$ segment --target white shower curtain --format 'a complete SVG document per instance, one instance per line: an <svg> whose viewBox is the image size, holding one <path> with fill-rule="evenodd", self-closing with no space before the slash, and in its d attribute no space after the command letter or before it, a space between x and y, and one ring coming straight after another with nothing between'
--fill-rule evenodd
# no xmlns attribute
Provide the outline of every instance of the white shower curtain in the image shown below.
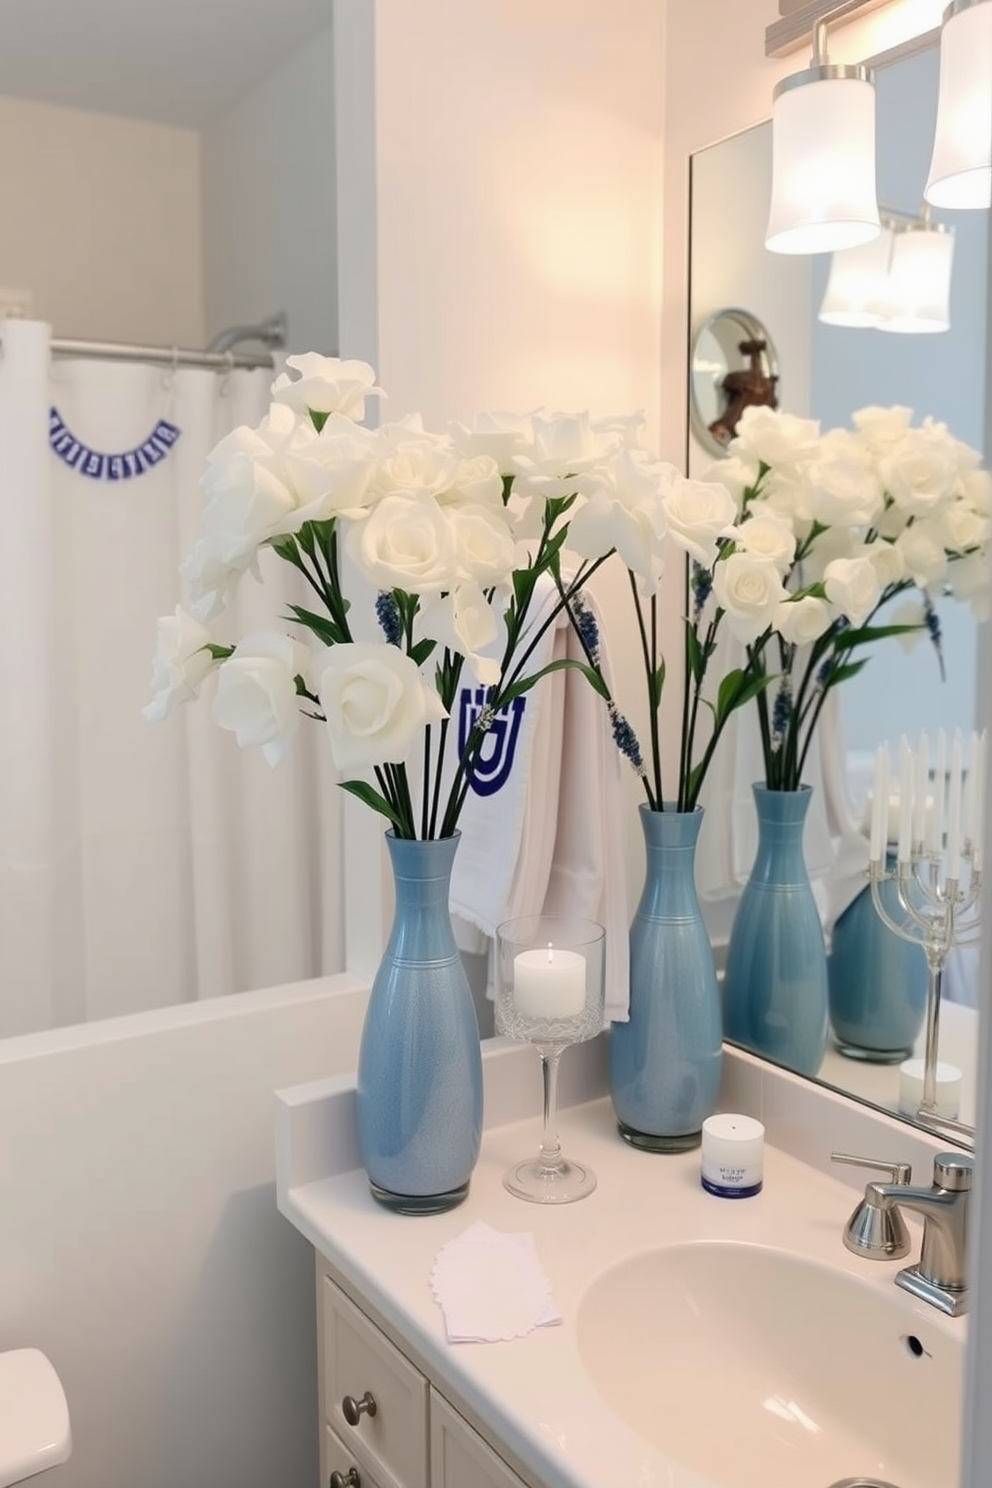
<svg viewBox="0 0 992 1488"><path fill-rule="evenodd" d="M232 427L261 419L273 374L50 358L48 326L9 320L0 336L0 1035L32 1031L308 978L343 966L340 801L318 725L303 725L285 762L275 771L214 724L204 696L161 724L146 723L139 711L148 700L156 617L172 612L180 597L177 566L196 538L202 497L198 484L208 450ZM108 455L136 449L164 418L181 431L158 464L127 479L92 478L66 463L48 446L51 408L81 444ZM252 627L278 625L294 592L292 571L268 552L264 584L243 580L230 638Z"/></svg>

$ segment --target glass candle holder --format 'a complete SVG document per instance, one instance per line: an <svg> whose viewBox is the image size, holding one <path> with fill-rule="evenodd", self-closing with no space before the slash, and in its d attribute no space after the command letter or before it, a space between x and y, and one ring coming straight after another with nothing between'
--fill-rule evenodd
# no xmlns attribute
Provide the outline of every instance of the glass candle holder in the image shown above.
<svg viewBox="0 0 992 1488"><path fill-rule="evenodd" d="M603 1028L605 993L605 929L595 921L565 916L528 916L505 922L497 930L495 1023L498 1031L515 1040L534 1044L540 1057L543 1087L543 1133L538 1154L513 1165L504 1176L504 1186L517 1197L536 1203L566 1203L581 1199L594 1190L597 1178L590 1168L563 1157L557 1130L557 1080L560 1057L567 1046L594 1038Z"/></svg>

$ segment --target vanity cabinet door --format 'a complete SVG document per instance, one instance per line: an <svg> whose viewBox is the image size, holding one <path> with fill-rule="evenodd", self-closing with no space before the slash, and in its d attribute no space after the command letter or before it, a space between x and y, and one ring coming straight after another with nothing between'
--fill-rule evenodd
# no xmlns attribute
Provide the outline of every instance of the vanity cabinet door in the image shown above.
<svg viewBox="0 0 992 1488"><path fill-rule="evenodd" d="M322 1278L323 1406L324 1420L353 1456L361 1473L367 1469L380 1488L428 1488L428 1383L424 1377L326 1275ZM351 1403L362 1403L369 1394L374 1402L374 1411L363 1409L355 1425L345 1417Z"/></svg>
<svg viewBox="0 0 992 1488"><path fill-rule="evenodd" d="M432 1387L430 1407L431 1463L431 1488L525 1488L523 1482L501 1459L466 1421Z"/></svg>

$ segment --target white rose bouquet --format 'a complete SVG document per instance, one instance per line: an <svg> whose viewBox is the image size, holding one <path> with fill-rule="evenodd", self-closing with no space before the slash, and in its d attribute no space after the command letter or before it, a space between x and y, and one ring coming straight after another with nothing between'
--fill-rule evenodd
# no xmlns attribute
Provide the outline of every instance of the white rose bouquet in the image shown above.
<svg viewBox="0 0 992 1488"><path fill-rule="evenodd" d="M887 636L928 632L943 670L936 599L946 594L969 600L980 619L988 617L990 598L986 553L992 507L992 479L979 466L979 455L952 436L944 424L928 419L914 427L909 408L865 408L854 415L854 428L821 432L818 423L768 409L748 408L717 472L736 496L739 509L733 553L714 575L714 589L730 629L746 646L749 666L775 682L774 689L756 689L767 788L778 790L798 789L814 730L828 692L863 668L868 657L855 658L856 651ZM908 590L917 598L885 624L872 623L881 607Z"/></svg>
<svg viewBox="0 0 992 1488"><path fill-rule="evenodd" d="M586 414L478 414L472 426L432 434L413 416L372 429L362 427L366 398L381 394L368 364L309 355L288 358L291 371L275 380L270 411L258 428L237 428L213 450L201 483L206 496L200 538L183 564L184 604L159 623L148 719L163 719L216 673L213 716L242 746L257 745L273 766L281 760L303 715L322 722L344 787L384 816L400 838L431 839L453 835L484 738L498 712L567 660L529 669L539 639L607 556L613 538L605 531L593 540L595 500L587 503L585 555L572 578L564 579L560 563L573 508L587 486L607 483L624 494L633 514L622 538L639 552L649 547L638 502L653 512L670 479L636 444L637 417L595 421ZM289 605L296 635L273 629L222 644L209 630L266 546L300 573L314 601ZM449 718L465 668L487 697L456 757L448 746ZM352 622L351 570L372 589L378 640ZM534 602L541 580L559 586L555 604ZM606 691L596 667L578 664L598 690ZM416 787L407 762L419 767Z"/></svg>

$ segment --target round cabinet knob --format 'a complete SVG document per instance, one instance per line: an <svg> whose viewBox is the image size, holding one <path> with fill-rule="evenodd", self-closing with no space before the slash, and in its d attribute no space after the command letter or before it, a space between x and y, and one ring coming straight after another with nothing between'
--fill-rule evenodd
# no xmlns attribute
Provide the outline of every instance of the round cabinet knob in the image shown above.
<svg viewBox="0 0 992 1488"><path fill-rule="evenodd" d="M359 1400L347 1394L342 1400L342 1409L345 1420L349 1425L354 1427L359 1425L362 1415L367 1413L370 1418L376 1416L377 1406L371 1392L367 1391Z"/></svg>
<svg viewBox="0 0 992 1488"><path fill-rule="evenodd" d="M352 1466L345 1475L338 1471L330 1473L329 1488L360 1488L361 1482L361 1477L356 1467Z"/></svg>

